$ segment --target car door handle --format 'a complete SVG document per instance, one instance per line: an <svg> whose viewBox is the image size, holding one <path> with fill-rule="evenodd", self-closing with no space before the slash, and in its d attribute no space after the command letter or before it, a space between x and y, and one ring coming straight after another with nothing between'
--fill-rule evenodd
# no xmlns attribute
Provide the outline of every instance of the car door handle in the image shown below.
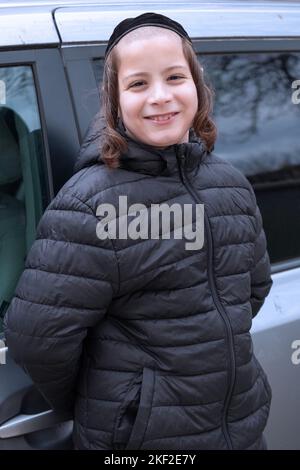
<svg viewBox="0 0 300 470"><path fill-rule="evenodd" d="M31 415L21 414L14 417L4 423L0 427L0 439L10 438L19 436L45 429L52 426L63 422L73 420L71 413L57 412L51 409L37 414Z"/></svg>

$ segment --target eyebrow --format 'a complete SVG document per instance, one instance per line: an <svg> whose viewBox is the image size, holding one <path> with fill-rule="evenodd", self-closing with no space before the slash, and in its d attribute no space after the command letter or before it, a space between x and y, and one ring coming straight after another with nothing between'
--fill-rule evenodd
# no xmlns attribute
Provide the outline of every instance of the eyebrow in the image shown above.
<svg viewBox="0 0 300 470"><path fill-rule="evenodd" d="M146 72L137 72L132 74L131 74L127 76L123 79L123 83L124 82L127 80L136 76L146 76L150 74ZM186 66L180 65L174 65L166 68L165 71L168 71L174 69L186 69Z"/></svg>

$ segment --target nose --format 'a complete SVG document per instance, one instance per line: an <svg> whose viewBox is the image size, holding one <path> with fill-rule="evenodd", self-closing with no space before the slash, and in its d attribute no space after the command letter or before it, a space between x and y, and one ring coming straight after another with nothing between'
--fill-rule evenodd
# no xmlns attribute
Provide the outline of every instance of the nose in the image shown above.
<svg viewBox="0 0 300 470"><path fill-rule="evenodd" d="M161 82L156 82L151 86L148 100L150 105L151 104L159 104L171 101L172 99L172 94L170 88L167 83Z"/></svg>

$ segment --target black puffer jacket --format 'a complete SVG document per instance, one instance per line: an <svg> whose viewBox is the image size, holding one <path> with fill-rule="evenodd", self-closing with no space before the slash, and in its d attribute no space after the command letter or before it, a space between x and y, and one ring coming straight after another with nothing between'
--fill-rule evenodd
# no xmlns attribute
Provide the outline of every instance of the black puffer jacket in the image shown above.
<svg viewBox="0 0 300 470"><path fill-rule="evenodd" d="M252 188L243 175L229 164L213 154L206 153L204 145L190 131L190 142L172 146L159 151L129 139L129 151L122 157L122 169L111 170L97 161L101 144L101 131L96 123L89 131L77 165L78 172L70 179L51 203L39 224L37 238L31 250L13 300L5 318L5 332L11 355L30 375L50 404L57 409L75 408L74 444L77 449L258 449L264 447L262 435L268 416L271 392L266 376L253 354L249 328L271 287L270 268L262 222ZM205 203L205 239L203 248L195 251L185 250L185 239L101 240L96 236L96 210L100 203L111 203L117 208L119 195L128 195L128 204L174 203L185 204Z"/></svg>

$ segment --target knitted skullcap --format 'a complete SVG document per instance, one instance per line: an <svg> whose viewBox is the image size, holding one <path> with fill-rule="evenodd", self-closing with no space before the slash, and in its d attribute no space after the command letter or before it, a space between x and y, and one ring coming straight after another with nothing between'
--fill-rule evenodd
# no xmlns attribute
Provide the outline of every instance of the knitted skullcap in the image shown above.
<svg viewBox="0 0 300 470"><path fill-rule="evenodd" d="M141 27L148 26L156 26L164 28L171 30L175 32L179 35L188 39L191 44L193 43L185 30L181 25L181 24L163 15L150 12L139 15L134 18L128 18L120 22L115 28L109 40L105 53L105 60L112 49L125 35L134 30Z"/></svg>

